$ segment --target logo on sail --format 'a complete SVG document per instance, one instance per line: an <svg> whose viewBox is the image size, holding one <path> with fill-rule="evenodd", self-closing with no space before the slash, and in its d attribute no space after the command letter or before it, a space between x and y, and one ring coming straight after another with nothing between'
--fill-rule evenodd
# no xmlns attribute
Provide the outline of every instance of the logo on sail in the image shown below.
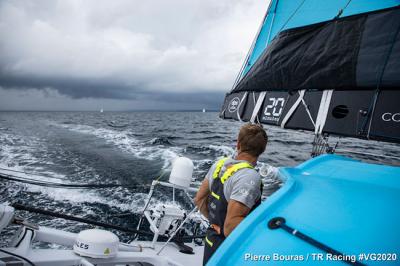
<svg viewBox="0 0 400 266"><path fill-rule="evenodd" d="M386 122L398 122L396 123L400 122L400 113L391 113L387 112L389 113L384 113L382 116L382 120Z"/></svg>
<svg viewBox="0 0 400 266"><path fill-rule="evenodd" d="M266 121L273 121L278 122L283 110L285 99L281 97L282 98L270 97L267 102L266 100L267 105L266 105L264 110L262 119Z"/></svg>
<svg viewBox="0 0 400 266"><path fill-rule="evenodd" d="M230 102L228 107L228 111L232 113L236 111L239 106L240 100L238 97L233 98Z"/></svg>

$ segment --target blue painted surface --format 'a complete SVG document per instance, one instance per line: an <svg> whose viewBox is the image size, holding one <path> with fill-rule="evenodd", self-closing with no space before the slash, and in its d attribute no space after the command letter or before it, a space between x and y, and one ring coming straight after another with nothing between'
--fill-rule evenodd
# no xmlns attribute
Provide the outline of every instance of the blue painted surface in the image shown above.
<svg viewBox="0 0 400 266"><path fill-rule="evenodd" d="M312 24L330 20L337 16L339 10L346 6L348 0L276 0L272 0L271 4L266 17L264 23L248 61L244 70L245 75L253 65L267 46L279 32L283 30ZM378 10L395 6L400 4L400 0L352 0L343 13L341 17ZM294 11L298 8L297 12Z"/></svg>
<svg viewBox="0 0 400 266"><path fill-rule="evenodd" d="M293 168L282 168L279 173L285 181L285 185L269 198L242 222L225 241L214 255L207 265L266 265L266 261L258 261L245 260L245 254L250 253L256 255L303 255L305 259L307 254L316 253L326 254L322 251L280 229L272 230L267 227L268 221L274 217L284 217L288 225L331 247L345 254L356 255L363 253L395 253L400 256L400 167L370 164L335 155L322 155ZM313 261L310 256L308 261L303 261L302 265L342 265L344 262L325 261ZM377 261L363 261L368 265L400 265L400 257L396 261L389 262ZM294 265L294 261L272 261L272 265Z"/></svg>

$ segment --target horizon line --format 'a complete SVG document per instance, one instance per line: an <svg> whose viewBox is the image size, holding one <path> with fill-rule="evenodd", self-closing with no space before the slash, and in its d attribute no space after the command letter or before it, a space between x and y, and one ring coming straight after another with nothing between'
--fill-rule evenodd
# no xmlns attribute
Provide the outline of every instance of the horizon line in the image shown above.
<svg viewBox="0 0 400 266"><path fill-rule="evenodd" d="M103 110L103 112L102 112L98 110L0 110L0 112L97 112L101 113L112 112L203 112L202 110L196 109L173 109L169 110L157 109L139 109L135 110ZM219 112L219 110L217 109L211 109L207 110L206 108L206 112Z"/></svg>

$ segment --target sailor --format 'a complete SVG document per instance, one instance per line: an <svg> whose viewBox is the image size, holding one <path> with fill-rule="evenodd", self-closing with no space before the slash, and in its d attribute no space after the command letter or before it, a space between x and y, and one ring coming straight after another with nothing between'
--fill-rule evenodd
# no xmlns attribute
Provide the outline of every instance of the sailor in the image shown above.
<svg viewBox="0 0 400 266"><path fill-rule="evenodd" d="M195 202L202 214L209 219L210 225L207 231L205 239L205 247L203 261L204 266L212 255L226 238L247 215L261 203L262 186L261 177L254 168L260 155L265 151L268 139L267 135L261 125L251 124L245 124L239 131L237 143L237 155L233 158L223 158L215 162L210 169L205 177L195 198Z"/></svg>

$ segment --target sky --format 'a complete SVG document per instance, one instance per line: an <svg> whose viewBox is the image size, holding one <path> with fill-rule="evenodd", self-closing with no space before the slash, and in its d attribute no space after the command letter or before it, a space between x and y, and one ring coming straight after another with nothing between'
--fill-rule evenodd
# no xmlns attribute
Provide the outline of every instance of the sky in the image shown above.
<svg viewBox="0 0 400 266"><path fill-rule="evenodd" d="M136 110L199 110L203 108L218 110L222 104L225 93L229 92L254 38L268 6L268 0L139 0L1 0L0 5L0 110L27 110L86 111L103 109L113 111Z"/></svg>

